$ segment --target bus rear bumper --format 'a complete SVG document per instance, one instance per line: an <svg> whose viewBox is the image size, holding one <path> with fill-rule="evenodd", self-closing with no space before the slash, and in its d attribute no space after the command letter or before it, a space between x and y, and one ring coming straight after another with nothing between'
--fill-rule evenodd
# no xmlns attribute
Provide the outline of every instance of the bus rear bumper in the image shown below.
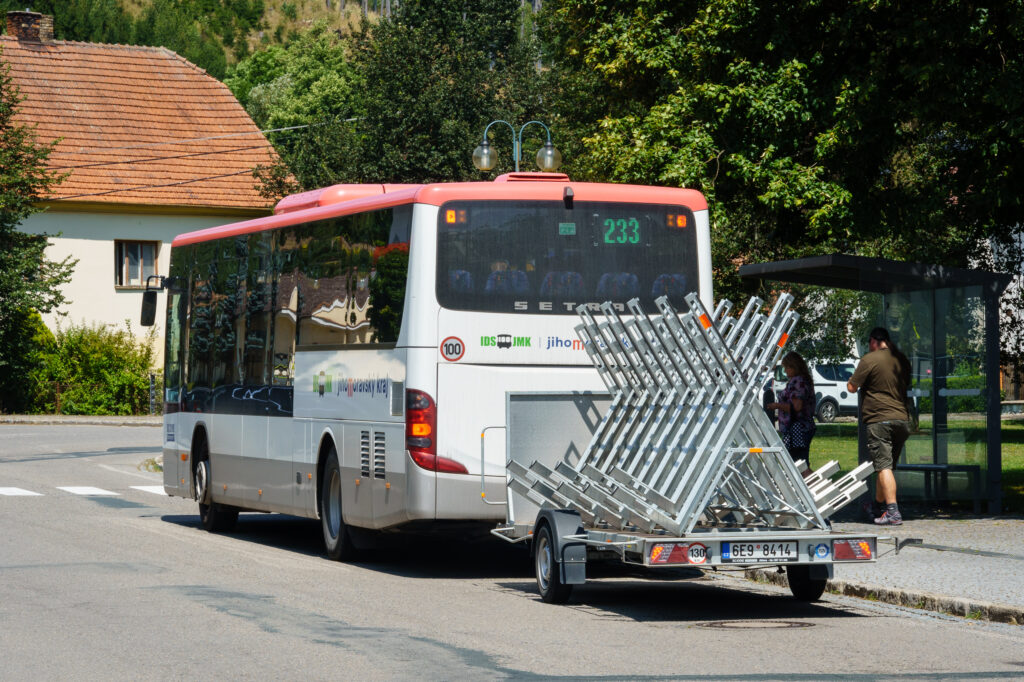
<svg viewBox="0 0 1024 682"><path fill-rule="evenodd" d="M480 476L476 475L445 474L439 473L436 480L436 520L506 520L506 480L504 476L485 476L482 490Z"/></svg>

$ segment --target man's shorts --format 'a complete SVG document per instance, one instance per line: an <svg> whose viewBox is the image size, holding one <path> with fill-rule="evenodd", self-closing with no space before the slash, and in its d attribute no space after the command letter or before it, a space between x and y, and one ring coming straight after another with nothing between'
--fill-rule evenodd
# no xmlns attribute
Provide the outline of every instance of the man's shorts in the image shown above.
<svg viewBox="0 0 1024 682"><path fill-rule="evenodd" d="M893 469L894 460L898 458L909 435L909 422L902 420L891 420L868 424L866 428L867 432L866 445L872 459L875 472L885 469Z"/></svg>

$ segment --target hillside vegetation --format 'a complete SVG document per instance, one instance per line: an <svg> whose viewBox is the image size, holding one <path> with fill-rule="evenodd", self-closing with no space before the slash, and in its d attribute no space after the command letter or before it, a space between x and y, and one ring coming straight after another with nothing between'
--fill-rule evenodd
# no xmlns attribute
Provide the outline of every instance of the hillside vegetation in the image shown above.
<svg viewBox="0 0 1024 682"><path fill-rule="evenodd" d="M176 52L220 79L224 78L230 66L251 54L294 38L318 20L333 29L348 34L359 22L362 5L341 0L33 0L0 0L2 11L22 11L29 5L31 10L53 16L56 39L102 43L163 46ZM368 3L371 11L379 3Z"/></svg>

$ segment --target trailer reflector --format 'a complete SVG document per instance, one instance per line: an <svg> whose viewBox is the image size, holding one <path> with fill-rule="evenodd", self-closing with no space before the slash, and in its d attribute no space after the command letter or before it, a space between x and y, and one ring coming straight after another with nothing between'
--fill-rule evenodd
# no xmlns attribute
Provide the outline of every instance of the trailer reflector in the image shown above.
<svg viewBox="0 0 1024 682"><path fill-rule="evenodd" d="M870 539L838 539L833 541L833 556L835 561L867 561L873 559L873 548Z"/></svg>

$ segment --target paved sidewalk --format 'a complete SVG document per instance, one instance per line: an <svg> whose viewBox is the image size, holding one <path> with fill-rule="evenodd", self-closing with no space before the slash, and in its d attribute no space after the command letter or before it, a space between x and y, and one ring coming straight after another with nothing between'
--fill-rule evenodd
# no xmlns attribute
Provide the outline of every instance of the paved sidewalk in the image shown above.
<svg viewBox="0 0 1024 682"><path fill-rule="evenodd" d="M877 563L864 565L842 564L836 566L835 577L830 583L829 590L837 593L943 612L961 616L1024 625L1024 518L1019 517L974 517L906 520L902 526L878 528L871 524L846 522L833 524L836 530L853 533L870 532L888 538L879 542ZM768 570L749 571L747 576L785 585L785 575ZM923 543L906 545L896 555L895 542L917 537Z"/></svg>
<svg viewBox="0 0 1024 682"><path fill-rule="evenodd" d="M66 425L96 425L119 426L162 426L162 415L124 416L58 415L18 415L0 414L0 424Z"/></svg>

